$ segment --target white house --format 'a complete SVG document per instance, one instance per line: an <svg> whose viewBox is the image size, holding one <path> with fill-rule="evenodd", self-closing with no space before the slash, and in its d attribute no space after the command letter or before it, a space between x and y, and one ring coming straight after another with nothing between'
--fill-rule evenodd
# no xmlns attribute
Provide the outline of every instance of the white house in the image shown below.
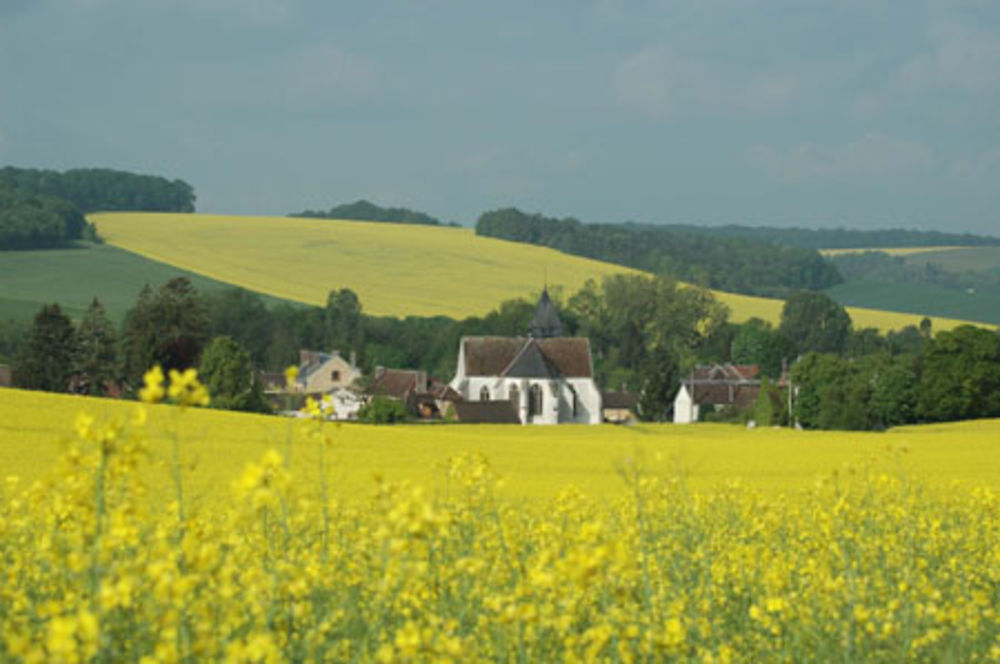
<svg viewBox="0 0 1000 664"><path fill-rule="evenodd" d="M746 409L752 405L760 390L760 381L756 379L760 368L756 365L736 365L728 363L698 366L682 381L673 404L673 423L685 424L699 421L702 407L707 407L711 411L722 409Z"/></svg>
<svg viewBox="0 0 1000 664"><path fill-rule="evenodd" d="M510 401L519 421L525 424L601 423L601 395L594 381L589 339L562 337L562 324L547 291L543 291L527 337L470 336L461 338L457 371L449 386L468 402Z"/></svg>

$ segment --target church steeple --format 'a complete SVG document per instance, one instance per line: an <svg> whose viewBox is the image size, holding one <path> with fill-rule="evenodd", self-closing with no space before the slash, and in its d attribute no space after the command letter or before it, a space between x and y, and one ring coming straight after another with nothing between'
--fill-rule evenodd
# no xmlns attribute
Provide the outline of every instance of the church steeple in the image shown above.
<svg viewBox="0 0 1000 664"><path fill-rule="evenodd" d="M534 315L529 327L529 336L535 338L563 337L563 327L555 306L548 294L546 286L543 290Z"/></svg>

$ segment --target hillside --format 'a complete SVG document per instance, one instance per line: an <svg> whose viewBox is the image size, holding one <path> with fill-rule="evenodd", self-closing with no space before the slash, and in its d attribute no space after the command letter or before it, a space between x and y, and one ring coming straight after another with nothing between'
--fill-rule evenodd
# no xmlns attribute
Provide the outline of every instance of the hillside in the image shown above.
<svg viewBox="0 0 1000 664"><path fill-rule="evenodd" d="M330 289L347 287L358 292L367 313L391 315L446 315L456 317L486 313L503 300L521 297L538 291L543 279L571 294L587 280L630 269L572 256L547 248L476 236L471 229L357 222L348 224L304 219L175 214L109 213L89 216L107 242L143 256L262 293L316 305L324 303ZM734 322L758 317L777 322L783 302L779 300L717 292L718 297L730 307ZM856 327L898 328L918 323L922 316L875 310L849 309ZM950 329L962 321L934 318L935 329Z"/></svg>
<svg viewBox="0 0 1000 664"><path fill-rule="evenodd" d="M177 276L187 276L199 291L208 292L230 288L230 284L218 281L111 246L81 243L75 248L3 252L0 262L0 320L12 319L30 321L44 303L57 303L72 317L81 316L95 295L104 305L110 318L117 321L132 307L141 288L148 283L154 288Z"/></svg>

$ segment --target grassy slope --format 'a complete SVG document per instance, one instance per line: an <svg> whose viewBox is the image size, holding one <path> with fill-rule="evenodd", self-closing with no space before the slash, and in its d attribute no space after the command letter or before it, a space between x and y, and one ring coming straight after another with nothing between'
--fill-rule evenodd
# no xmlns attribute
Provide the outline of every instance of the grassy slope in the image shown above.
<svg viewBox="0 0 1000 664"><path fill-rule="evenodd" d="M645 472L682 478L695 487L715 486L724 481L741 480L758 489L804 488L846 465L942 482L963 481L998 485L1000 420L984 420L942 425L906 427L883 433L859 432L811 432L718 425L676 425L527 427L494 425L331 426L335 492L345 496L367 496L373 491L375 473L391 481L406 480L442 488L446 460L463 452L482 452L505 480L505 493L516 496L551 496L572 485L593 496L619 494L625 488L617 470L629 459L642 463ZM208 499L227 498L231 483L248 462L257 460L269 447L284 452L290 436L293 471L307 483L315 480L317 444L303 436L298 424L284 418L195 409L180 413L172 406L151 407L147 429L152 459L161 479L169 476L170 430L178 427L186 470L186 495ZM104 418L130 419L138 406L134 403L6 389L0 391L0 477L16 475L27 482L38 478L49 470L73 434L73 419L82 411Z"/></svg>
<svg viewBox="0 0 1000 664"><path fill-rule="evenodd" d="M546 272L549 285L563 286L569 294L578 289L586 279L628 270L614 265L567 255L550 249L477 236L469 229L355 222L259 217L233 217L206 215L117 213L90 216L108 242L140 254L252 290L307 303L322 304L331 288L349 287L358 293L368 313L395 315L448 315L458 317L485 313L503 300L537 293ZM755 316L774 321L779 320L782 301L717 292L732 311L737 322ZM858 327L897 328L919 322L921 316L855 308L850 312ZM950 329L960 321L935 319L936 329Z"/></svg>
<svg viewBox="0 0 1000 664"><path fill-rule="evenodd" d="M886 309L890 308L917 313L930 311L943 316L977 321L1000 326L1000 291L979 291L972 293L934 286L914 284L889 284L860 281L851 281L826 290L828 294L842 304Z"/></svg>
<svg viewBox="0 0 1000 664"><path fill-rule="evenodd" d="M233 287L228 283L220 282L170 265L154 261L110 245L93 245L81 243L77 249L65 249L0 252L0 319L31 320L42 304L56 302L73 317L81 316L95 295L101 300L113 320L120 320L133 304L143 285L147 283L156 288L172 277L187 276L201 292Z"/></svg>
<svg viewBox="0 0 1000 664"><path fill-rule="evenodd" d="M1000 247L994 246L990 247L970 247L921 253L908 256L906 262L919 264L930 263L939 264L947 270L954 271L974 270L979 271L1000 271Z"/></svg>

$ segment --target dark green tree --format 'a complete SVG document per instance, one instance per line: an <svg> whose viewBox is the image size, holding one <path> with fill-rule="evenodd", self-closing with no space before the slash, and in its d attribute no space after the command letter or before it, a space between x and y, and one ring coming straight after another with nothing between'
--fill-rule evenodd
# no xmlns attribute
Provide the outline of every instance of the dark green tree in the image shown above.
<svg viewBox="0 0 1000 664"><path fill-rule="evenodd" d="M674 399L679 388L680 370L678 361L672 349L667 346L657 346L651 352L641 373L641 387L638 414L645 421L664 421L668 420Z"/></svg>
<svg viewBox="0 0 1000 664"><path fill-rule="evenodd" d="M925 344L921 358L922 372L919 385L917 410L920 419L942 421L1000 416L1000 337L996 332L964 324L950 331L940 332Z"/></svg>
<svg viewBox="0 0 1000 664"><path fill-rule="evenodd" d="M140 294L136 304L126 316L123 334L123 349L124 371L126 378L133 387L139 384L145 371L155 364L159 364L164 370L196 367L203 347L208 339L209 318L204 302L188 279L180 277L169 280L154 295L146 286Z"/></svg>
<svg viewBox="0 0 1000 664"><path fill-rule="evenodd" d="M211 397L211 406L215 408L251 412L269 412L263 393L261 383L257 378L249 353L242 345L228 337L215 337L206 346L201 356L199 374Z"/></svg>
<svg viewBox="0 0 1000 664"><path fill-rule="evenodd" d="M796 349L789 339L777 330L768 322L758 318L753 318L740 325L732 341L730 355L731 361L737 364L756 364L760 366L762 375L773 378L779 377L786 361L790 362L796 357Z"/></svg>
<svg viewBox="0 0 1000 664"><path fill-rule="evenodd" d="M62 392L68 391L74 366L74 358L76 354L76 338L72 322L61 310L58 304L44 305L35 318L26 344L19 354L13 368L14 378L18 386L28 389Z"/></svg>
<svg viewBox="0 0 1000 664"><path fill-rule="evenodd" d="M115 380L118 366L117 340L114 328L107 316L105 309L95 296L77 330L77 352L75 360L75 391L92 395L103 395L109 382Z"/></svg>
<svg viewBox="0 0 1000 664"><path fill-rule="evenodd" d="M345 288L329 292L325 310L325 322L327 345L331 348L338 349L345 353L352 350L359 353L364 347L364 323L360 301L357 295L351 290Z"/></svg>
<svg viewBox="0 0 1000 664"><path fill-rule="evenodd" d="M403 422L407 419L408 415L405 405L397 400L382 396L375 396L358 410L358 420L361 422L377 424L390 424Z"/></svg>
<svg viewBox="0 0 1000 664"><path fill-rule="evenodd" d="M799 353L817 352L824 353L840 353L844 351L851 334L852 326L851 320L844 307L822 292L799 291L789 296L783 307L779 331L794 343Z"/></svg>

